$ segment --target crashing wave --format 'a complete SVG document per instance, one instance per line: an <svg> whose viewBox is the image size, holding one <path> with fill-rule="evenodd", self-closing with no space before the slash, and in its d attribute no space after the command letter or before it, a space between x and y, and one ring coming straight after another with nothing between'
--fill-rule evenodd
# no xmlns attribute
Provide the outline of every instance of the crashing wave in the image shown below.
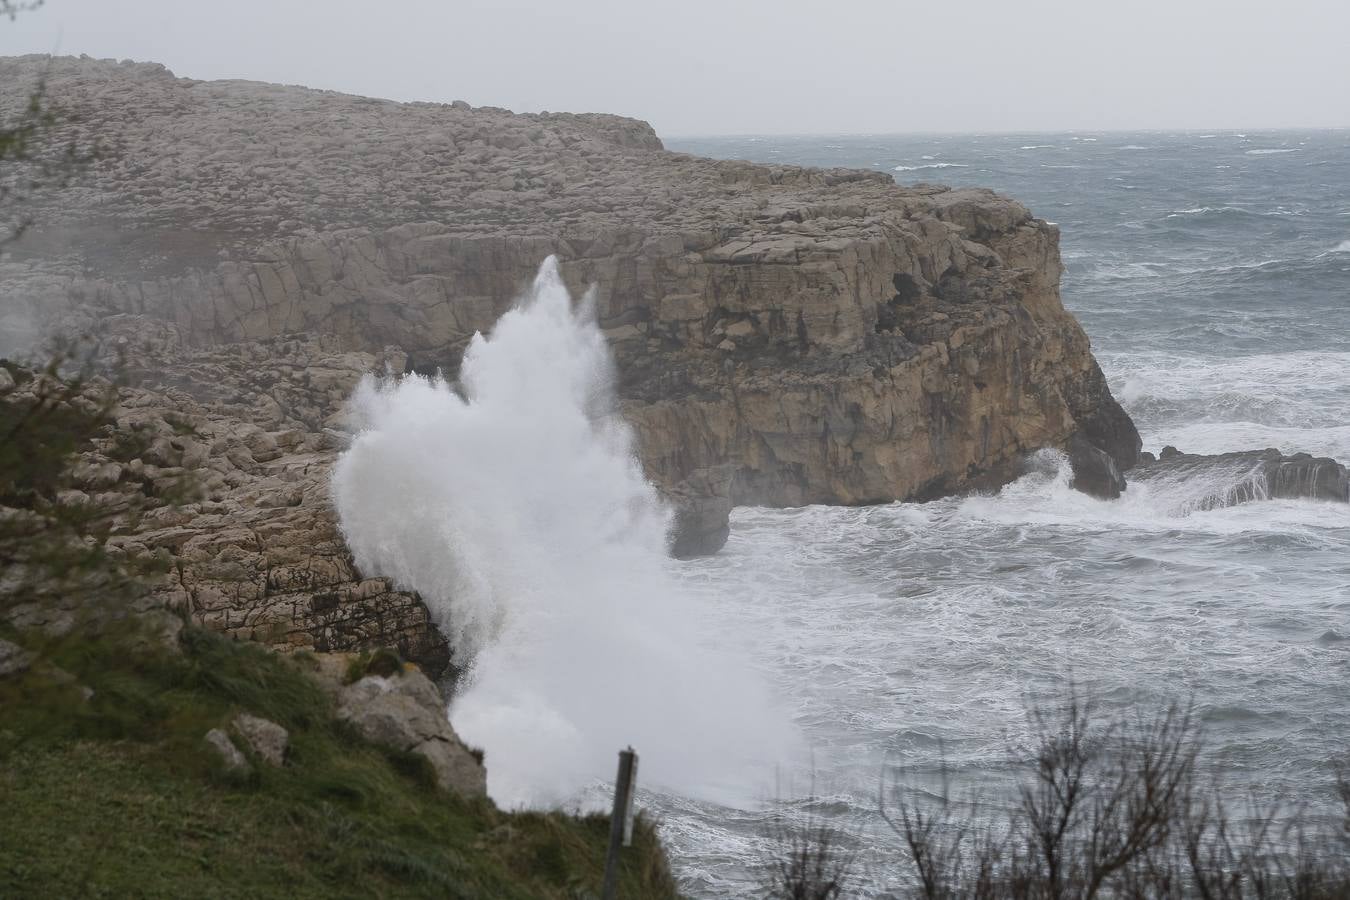
<svg viewBox="0 0 1350 900"><path fill-rule="evenodd" d="M930 169L959 168L965 168L970 166L966 164L961 164L941 162L914 166L897 165L893 167L893 171L914 171Z"/></svg>
<svg viewBox="0 0 1350 900"><path fill-rule="evenodd" d="M676 584L666 552L669 515L637 463L631 431L616 414L612 357L589 300L574 308L553 257L544 263L532 289L484 335L475 335L464 355L459 384L417 376L362 383L352 401L363 428L334 468L333 490L342 530L361 570L420 593L465 668L450 713L462 737L487 751L489 794L502 805L550 805L574 800L589 783L612 776L614 753L629 743L642 750L645 781L696 794L718 793L755 783L744 767L772 765L794 741L786 719L777 714L740 648L714 633L718 612Z"/></svg>

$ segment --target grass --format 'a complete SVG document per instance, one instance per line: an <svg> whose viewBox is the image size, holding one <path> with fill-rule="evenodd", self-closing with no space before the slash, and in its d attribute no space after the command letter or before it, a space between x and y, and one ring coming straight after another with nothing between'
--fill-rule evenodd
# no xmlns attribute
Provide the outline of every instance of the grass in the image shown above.
<svg viewBox="0 0 1350 900"><path fill-rule="evenodd" d="M51 642L41 648L46 664L0 686L0 897L289 897L577 898L598 895L609 828L607 815L573 816L557 812L501 812L485 801L466 801L435 789L420 758L388 752L361 740L333 718L330 699L302 670L305 664L207 633L187 632L182 655L140 650L125 635ZM240 710L282 723L292 734L288 763L278 770L256 762L248 776L227 776L201 741L206 729L223 726ZM633 849L625 850L620 897L664 898L678 895L653 826L640 820ZM51 666L76 676L71 683ZM95 691L86 702L79 687Z"/></svg>

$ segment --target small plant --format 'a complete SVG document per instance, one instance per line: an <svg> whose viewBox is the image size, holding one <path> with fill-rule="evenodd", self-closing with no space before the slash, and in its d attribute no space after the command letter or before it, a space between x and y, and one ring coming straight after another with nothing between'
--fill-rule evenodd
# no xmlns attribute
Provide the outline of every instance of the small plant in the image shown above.
<svg viewBox="0 0 1350 900"><path fill-rule="evenodd" d="M402 674L407 664L397 651L387 648L381 648L374 651L364 651L350 660L345 671L344 682L349 685L369 675L373 675L387 678Z"/></svg>
<svg viewBox="0 0 1350 900"><path fill-rule="evenodd" d="M768 867L768 883L765 896L771 900L833 900L842 896L853 880L857 852L846 847L841 833L825 821L814 819L800 825L783 824L774 833L776 849Z"/></svg>
<svg viewBox="0 0 1350 900"><path fill-rule="evenodd" d="M969 897L984 900L1089 900L1096 897L1228 900L1328 900L1350 898L1350 785L1342 774L1338 789L1346 811L1343 825L1335 834L1320 832L1275 806L1234 817L1220 783L1200 784L1196 772L1203 743L1189 710L1173 706L1151 718L1101 720L1092 705L1073 695L1058 710L1031 712L1036 745L1014 803L990 823L978 823L979 814L959 813L945 786L935 801L897 783L881 813L900 838L912 877L911 896L934 900Z"/></svg>

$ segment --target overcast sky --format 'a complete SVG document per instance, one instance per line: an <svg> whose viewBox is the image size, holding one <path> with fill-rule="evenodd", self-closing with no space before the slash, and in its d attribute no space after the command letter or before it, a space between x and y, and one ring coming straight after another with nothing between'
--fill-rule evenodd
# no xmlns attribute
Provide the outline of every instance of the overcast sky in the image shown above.
<svg viewBox="0 0 1350 900"><path fill-rule="evenodd" d="M54 52L163 62L182 77L263 79L403 100L466 101L523 110L613 111L647 119L664 135L1177 128L1350 126L1350 4L1342 0L674 0L363 0L47 0L44 8L0 24L0 54Z"/></svg>

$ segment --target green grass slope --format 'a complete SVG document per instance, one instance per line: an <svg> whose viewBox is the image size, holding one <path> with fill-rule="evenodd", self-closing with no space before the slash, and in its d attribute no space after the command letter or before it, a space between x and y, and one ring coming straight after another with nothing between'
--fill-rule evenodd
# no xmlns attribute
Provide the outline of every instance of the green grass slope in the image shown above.
<svg viewBox="0 0 1350 900"><path fill-rule="evenodd" d="M0 898L47 897L250 898L578 898L598 895L609 828L608 816L501 812L485 801L469 802L437 790L420 757L394 753L364 742L334 719L331 700L304 671L305 658L290 660L201 631L185 632L182 655L156 650L130 636L64 641L41 647L44 661L22 676L0 679ZM227 775L202 741L207 729L223 726L239 711L277 721L291 732L287 764L275 769L255 760L249 775ZM653 827L640 821L633 847L624 851L620 897L675 898L678 894Z"/></svg>

